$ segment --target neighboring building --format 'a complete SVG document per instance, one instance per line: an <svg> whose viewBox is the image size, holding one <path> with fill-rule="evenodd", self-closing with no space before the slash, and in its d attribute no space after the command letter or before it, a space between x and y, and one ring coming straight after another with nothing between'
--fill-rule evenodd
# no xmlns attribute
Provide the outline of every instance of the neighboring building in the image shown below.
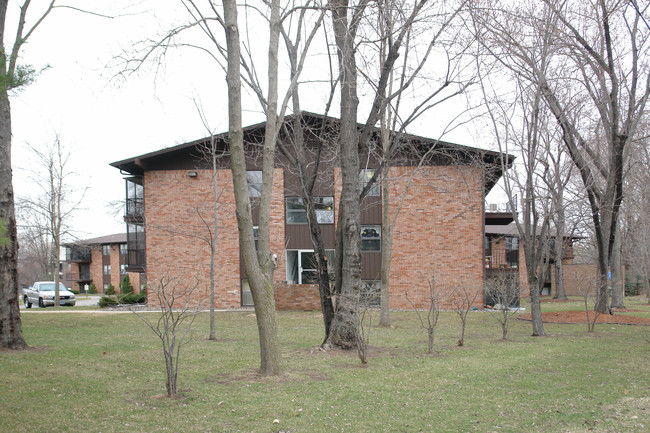
<svg viewBox="0 0 650 433"><path fill-rule="evenodd" d="M485 264L487 276L502 272L518 272L523 294L527 291L527 281L525 257L520 247L518 230L514 222L507 224L489 224L486 217L485 238ZM576 240L582 239L582 236L564 236L565 245L561 259L564 266L563 277L566 295L580 295L577 285L580 280L585 281L597 273L595 265L573 265L573 245ZM542 295L550 295L555 293L555 278L554 265L556 261L555 248L556 236L551 235L548 257L545 261L545 271L544 275L545 281L542 288Z"/></svg>
<svg viewBox="0 0 650 433"><path fill-rule="evenodd" d="M125 233L104 236L65 244L66 254L62 266L63 281L66 287L82 292L87 292L91 284L94 283L98 293L104 293L110 285L114 286L116 293L120 292L119 285L124 276L128 275L135 292L139 292L146 283L146 276L140 273L127 271L127 238Z"/></svg>
<svg viewBox="0 0 650 433"><path fill-rule="evenodd" d="M484 255L485 196L501 176L501 154L421 137L406 136L404 150L389 164L390 197L401 204L393 233L390 308L426 307L429 279L434 276L440 291L449 292L461 285L481 290L485 276ZM126 175L127 271L147 272L150 282L165 275L189 279L197 278L202 284L195 294L197 300L207 303L210 259L209 246L203 239L213 226L212 211L214 200L211 164L201 151L210 140L206 138L110 164ZM298 177L279 151L275 163L271 207L271 249L278 257L274 278L276 305L278 309L320 309L320 304L313 260L313 248L300 195ZM232 180L227 145L227 134L220 134L216 138L222 156L218 160L217 180L218 192L218 227L216 279L217 283L216 307L252 306L252 298L240 257ZM330 260L334 259L335 225L341 188L340 167L335 156L336 140L325 141L318 181L314 189L318 201L317 214ZM380 289L382 202L383 191L377 185L361 203L362 245L362 279L370 297ZM258 208L261 180L261 152L264 123L244 128L250 198L254 224L258 223ZM312 157L323 135L316 136L313 130L330 131L335 138L338 120L305 113L302 120L307 128L305 139ZM360 172L360 182L365 182L380 165L372 155L361 158L368 163ZM278 141L285 144L288 139L281 134ZM421 157L425 162L417 169ZM482 298L475 303L482 306Z"/></svg>

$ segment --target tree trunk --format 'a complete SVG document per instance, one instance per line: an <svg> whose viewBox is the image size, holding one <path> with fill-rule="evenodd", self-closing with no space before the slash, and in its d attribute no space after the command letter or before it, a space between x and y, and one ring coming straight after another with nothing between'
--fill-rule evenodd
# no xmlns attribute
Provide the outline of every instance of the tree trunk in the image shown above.
<svg viewBox="0 0 650 433"><path fill-rule="evenodd" d="M7 92L3 90L0 96L0 218L6 222L7 236L10 242L7 246L0 246L0 348L22 349L27 346L22 334L19 304L17 265L18 248L11 166L11 118L10 105Z"/></svg>
<svg viewBox="0 0 650 433"><path fill-rule="evenodd" d="M229 142L236 206L236 215L238 222L240 247L246 272L254 302L260 345L260 370L263 375L276 375L281 373L281 353L275 311L274 295L272 286L272 269L274 265L269 253L261 267L259 259L264 253L256 254L250 203L248 192L243 139L242 120L240 62L240 43L237 19L237 3L233 0L225 0L223 4L228 57L227 63L228 106L229 110ZM272 192L273 165L271 165L271 183L263 189L263 194ZM260 215L260 242L262 237L261 217ZM268 253L268 227L267 228L266 248ZM265 247L260 243L260 250ZM271 270L268 274L263 269Z"/></svg>
<svg viewBox="0 0 650 433"><path fill-rule="evenodd" d="M336 0L331 2L331 10L339 63L341 96L340 109L341 119L339 136L342 186L339 209L339 224L337 228L337 253L341 253L337 260L337 303L331 330L331 339L332 343L345 349L349 349L357 345L356 337L359 324L358 306L361 282L360 224L359 187L359 156L358 152L359 134L357 127L357 110L358 104L354 37L348 24L348 0Z"/></svg>
<svg viewBox="0 0 650 433"><path fill-rule="evenodd" d="M209 339L211 341L216 341L215 312L215 269L216 249L218 238L218 197L217 174L217 165L216 144L213 136L211 142L212 175L213 179L213 209L214 231L211 241L209 245L211 254L210 263L210 310Z"/></svg>
<svg viewBox="0 0 650 433"><path fill-rule="evenodd" d="M556 203L557 218L556 223L556 229L554 259L555 285L556 290L554 298L555 299L567 300L564 286L563 273L563 260L566 242L564 237L565 225L565 213L563 199L563 191L559 190L558 193L558 203ZM557 185L561 188L562 187L561 185Z"/></svg>
<svg viewBox="0 0 650 433"><path fill-rule="evenodd" d="M533 331L532 336L544 336L546 335L544 330L541 312L540 293L540 283L542 279L540 279L534 276L529 276L528 282L530 290L531 307L532 325Z"/></svg>
<svg viewBox="0 0 650 433"><path fill-rule="evenodd" d="M624 303L624 280L621 271L622 264L621 261L621 241L620 224L618 224L616 230L616 236L611 258L612 263L611 272L611 285L612 289L611 296L611 308L625 308Z"/></svg>
<svg viewBox="0 0 650 433"><path fill-rule="evenodd" d="M388 175L389 167L387 163L384 168L384 172L381 179L382 185L382 209L381 260L381 287L380 310L380 318L379 325L385 327L390 326L390 310L389 299L390 277L390 268L393 236L392 235L392 228L390 216L390 200L388 180Z"/></svg>

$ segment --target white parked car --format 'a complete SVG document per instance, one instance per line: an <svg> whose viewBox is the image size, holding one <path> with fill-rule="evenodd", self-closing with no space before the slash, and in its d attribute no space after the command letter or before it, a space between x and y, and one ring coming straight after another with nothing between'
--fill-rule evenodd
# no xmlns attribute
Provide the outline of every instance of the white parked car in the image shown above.
<svg viewBox="0 0 650 433"><path fill-rule="evenodd" d="M27 289L23 289L23 300L26 308L31 308L32 304L36 304L42 308L48 306L54 306L55 290L55 283L52 281L44 281L40 282L35 282L33 286ZM63 283L59 282L59 291L60 305L65 306L74 306L76 303L75 294L67 290Z"/></svg>

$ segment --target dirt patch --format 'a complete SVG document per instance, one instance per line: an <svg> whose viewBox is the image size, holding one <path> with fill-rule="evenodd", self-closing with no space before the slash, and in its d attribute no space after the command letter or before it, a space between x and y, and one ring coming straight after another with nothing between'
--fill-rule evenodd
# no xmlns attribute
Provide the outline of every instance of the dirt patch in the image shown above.
<svg viewBox="0 0 650 433"><path fill-rule="evenodd" d="M10 349L4 348L0 349L0 353L43 353L47 352L47 347L45 346L26 346L25 348L19 349Z"/></svg>
<svg viewBox="0 0 650 433"><path fill-rule="evenodd" d="M540 301L540 303L561 303L572 302L576 302L576 300L568 299L561 299L545 298L541 298Z"/></svg>
<svg viewBox="0 0 650 433"><path fill-rule="evenodd" d="M546 312L542 313L542 318L543 322L565 324L587 323L587 315L585 311L559 311L557 312ZM618 324L635 325L650 326L650 318L622 315L612 315L600 314L597 319L597 323L610 324ZM525 313L517 315L517 319L531 321L532 317L530 313ZM589 316L593 319L591 311Z"/></svg>
<svg viewBox="0 0 650 433"><path fill-rule="evenodd" d="M281 384L289 382L295 382L314 381L314 382L330 380L330 377L320 372L312 370L307 370L303 371L295 370L287 371L280 375L276 376L264 376L257 370L245 370L235 373L225 373L217 376L213 376L206 379L206 383L211 383L215 382L225 386L238 386L242 383L260 383Z"/></svg>

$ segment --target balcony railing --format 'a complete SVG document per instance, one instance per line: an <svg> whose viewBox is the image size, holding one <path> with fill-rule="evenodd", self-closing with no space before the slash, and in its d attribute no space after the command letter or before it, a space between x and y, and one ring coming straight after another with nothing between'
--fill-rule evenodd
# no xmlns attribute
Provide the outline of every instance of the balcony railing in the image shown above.
<svg viewBox="0 0 650 433"><path fill-rule="evenodd" d="M64 278L68 281L89 281L91 280L90 276L90 272L82 272L78 273L66 273Z"/></svg>
<svg viewBox="0 0 650 433"><path fill-rule="evenodd" d="M485 202L485 212L501 213L505 213L512 212L513 208L509 202L501 203L489 203ZM517 204L514 200L514 211L517 211Z"/></svg>
<svg viewBox="0 0 650 433"><path fill-rule="evenodd" d="M519 250L513 250L511 251L486 251L485 256L485 269L514 269L518 268L519 260Z"/></svg>

